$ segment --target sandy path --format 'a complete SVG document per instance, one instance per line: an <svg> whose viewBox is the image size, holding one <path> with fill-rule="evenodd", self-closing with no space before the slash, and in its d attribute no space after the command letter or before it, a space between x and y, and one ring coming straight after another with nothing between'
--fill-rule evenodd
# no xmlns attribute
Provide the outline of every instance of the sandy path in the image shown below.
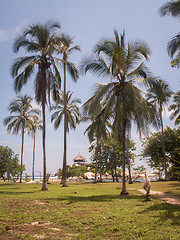
<svg viewBox="0 0 180 240"><path fill-rule="evenodd" d="M150 194L151 195L156 195L156 197L157 197L163 201L165 201L171 204L173 204L180 205L180 196L178 196L176 195L163 192L153 191L151 189ZM145 190L142 189L128 188L130 190L136 190L144 194L146 194Z"/></svg>

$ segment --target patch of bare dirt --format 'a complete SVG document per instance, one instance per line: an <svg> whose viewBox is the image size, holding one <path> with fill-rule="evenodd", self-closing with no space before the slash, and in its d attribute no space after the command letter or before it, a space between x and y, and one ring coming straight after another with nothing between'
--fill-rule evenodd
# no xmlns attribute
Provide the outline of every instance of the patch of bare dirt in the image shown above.
<svg viewBox="0 0 180 240"><path fill-rule="evenodd" d="M0 235L0 240L17 240L20 238L24 239L24 237L28 235L32 237L30 238L37 239L44 239L48 237L53 240L54 239L65 239L65 238L69 239L69 240L74 238L78 234L73 234L65 232L65 230L55 227L51 226L54 224L51 222L41 223L37 222L33 222L29 224L25 224L10 226L12 227L8 230L7 234L4 234Z"/></svg>

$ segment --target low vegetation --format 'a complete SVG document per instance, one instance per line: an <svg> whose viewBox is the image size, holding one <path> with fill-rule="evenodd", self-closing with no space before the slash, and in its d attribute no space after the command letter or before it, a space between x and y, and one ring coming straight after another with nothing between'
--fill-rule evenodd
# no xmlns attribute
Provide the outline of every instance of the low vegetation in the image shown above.
<svg viewBox="0 0 180 240"><path fill-rule="evenodd" d="M101 183L97 184L87 183L70 183L68 188L63 188L58 184L49 184L47 188L51 191L41 191L41 184L0 183L0 239L44 239L48 240L59 239L127 239L180 239L180 233L179 225L180 221L180 206L176 205L171 205L161 201L152 195L150 201L146 201L144 196L140 193L134 190L129 190L130 195L126 196L120 195L121 187L121 183ZM172 192L180 195L180 187L178 182L151 183L153 190L158 190ZM142 188L142 183L133 184L133 188Z"/></svg>

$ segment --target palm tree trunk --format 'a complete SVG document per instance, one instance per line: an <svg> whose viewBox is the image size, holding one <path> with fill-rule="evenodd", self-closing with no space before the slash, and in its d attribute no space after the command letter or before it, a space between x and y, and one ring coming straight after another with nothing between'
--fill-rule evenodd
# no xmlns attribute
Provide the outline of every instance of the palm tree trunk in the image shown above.
<svg viewBox="0 0 180 240"><path fill-rule="evenodd" d="M100 153L99 164L99 168L100 180L98 181L102 182L102 167L101 154L101 143L100 145Z"/></svg>
<svg viewBox="0 0 180 240"><path fill-rule="evenodd" d="M94 182L92 183L97 183L97 175L98 161L98 155L99 141L97 137L97 141L96 152L96 160L95 171L95 175Z"/></svg>
<svg viewBox="0 0 180 240"><path fill-rule="evenodd" d="M34 138L33 151L33 159L32 172L32 179L34 182L34 173L35 159L35 132L34 134Z"/></svg>
<svg viewBox="0 0 180 240"><path fill-rule="evenodd" d="M167 180L167 166L166 161L165 150L164 135L163 123L162 118L162 109L160 105L159 110L161 125L162 139L162 144L163 156L164 166L165 176L165 180Z"/></svg>
<svg viewBox="0 0 180 240"><path fill-rule="evenodd" d="M126 121L124 118L123 123L123 133L122 140L123 154L122 163L123 173L122 184L122 188L121 195L127 195L128 193L126 187L125 172L125 149L126 133Z"/></svg>
<svg viewBox="0 0 180 240"><path fill-rule="evenodd" d="M68 187L67 180L67 158L66 160L67 156L67 110L66 93L66 66L64 62L64 149L63 162L62 179L62 186L64 187Z"/></svg>
<svg viewBox="0 0 180 240"><path fill-rule="evenodd" d="M129 158L129 154L128 150L127 141L125 145L126 147L127 160L129 175L129 184L130 184L134 183L132 181L131 170L131 166Z"/></svg>
<svg viewBox="0 0 180 240"><path fill-rule="evenodd" d="M22 141L21 154L21 164L20 177L20 183L22 183L22 179L23 165L23 156L24 142L24 127L23 125L22 132Z"/></svg>
<svg viewBox="0 0 180 240"><path fill-rule="evenodd" d="M117 166L116 162L114 166L115 172L116 183L117 182L119 182L117 174Z"/></svg>
<svg viewBox="0 0 180 240"><path fill-rule="evenodd" d="M111 167L111 173L113 181L114 183L115 181L113 169L112 165Z"/></svg>
<svg viewBox="0 0 180 240"><path fill-rule="evenodd" d="M46 149L45 145L46 146L45 142L46 136L46 126L45 111L45 93L43 93L42 100L42 107L43 123L43 134L42 132L43 138L43 181L42 190L44 191L48 190L47 185L46 167Z"/></svg>

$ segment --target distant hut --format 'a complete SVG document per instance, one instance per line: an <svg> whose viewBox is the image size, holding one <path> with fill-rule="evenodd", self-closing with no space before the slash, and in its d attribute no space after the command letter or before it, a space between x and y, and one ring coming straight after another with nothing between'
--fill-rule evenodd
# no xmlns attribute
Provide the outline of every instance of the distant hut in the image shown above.
<svg viewBox="0 0 180 240"><path fill-rule="evenodd" d="M86 166L86 160L81 154L80 156L80 152L73 160L74 162L73 166Z"/></svg>

